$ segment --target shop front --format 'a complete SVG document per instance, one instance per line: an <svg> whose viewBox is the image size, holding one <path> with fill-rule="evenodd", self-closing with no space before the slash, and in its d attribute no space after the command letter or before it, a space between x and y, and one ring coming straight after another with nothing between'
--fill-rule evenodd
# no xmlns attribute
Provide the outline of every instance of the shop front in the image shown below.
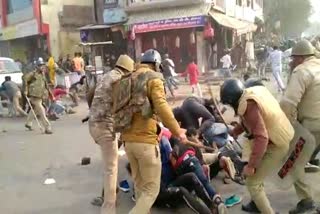
<svg viewBox="0 0 320 214"><path fill-rule="evenodd" d="M169 54L169 56L174 62L178 73L185 71L187 65L192 58L197 62L201 72L205 72L203 53L204 55L204 38L203 33L207 20L209 7L205 6L193 7L188 6L184 7L179 7L167 9L159 9L159 11L151 11L138 13L129 15L129 21L127 27L129 32L128 36L129 42L129 53L138 60L142 53L149 49L156 49L162 56L165 54Z"/></svg>
<svg viewBox="0 0 320 214"><path fill-rule="evenodd" d="M44 32L40 33L37 20L33 18L32 20L20 23L2 29L2 40L7 42L10 50L9 53L9 57L22 60L22 61L27 62L31 60L36 57L43 56L45 52L46 54L48 49L47 37L48 33L48 28L44 25L42 28ZM44 33L44 36L40 35Z"/></svg>
<svg viewBox="0 0 320 214"><path fill-rule="evenodd" d="M208 59L208 65L209 69L216 68L220 66L219 59L225 54L225 50L232 50L231 54L233 62L239 68L243 68L246 66L246 62L247 58L251 59L252 40L252 34L257 28L255 24L235 18L214 10L210 10L209 14L211 18L211 24L215 30L215 35L213 40L206 40L206 55ZM236 54L232 53L236 52Z"/></svg>
<svg viewBox="0 0 320 214"><path fill-rule="evenodd" d="M145 23L140 23L136 24L132 27L133 31L136 35L136 56L138 56L142 53L149 49L155 49L159 51L161 55L169 54L170 58L175 62L177 72L183 72L187 64L191 58L197 59L197 45L196 40L197 32L201 32L205 22L205 16L195 16L193 17L187 17L172 19L153 21Z"/></svg>
<svg viewBox="0 0 320 214"><path fill-rule="evenodd" d="M125 36L124 29L123 25L90 25L79 28L82 43L79 45L83 47L84 54L88 59L88 64L93 65L97 67L97 69L102 69L109 70L115 66L116 61L121 54L126 54L127 50L127 41Z"/></svg>

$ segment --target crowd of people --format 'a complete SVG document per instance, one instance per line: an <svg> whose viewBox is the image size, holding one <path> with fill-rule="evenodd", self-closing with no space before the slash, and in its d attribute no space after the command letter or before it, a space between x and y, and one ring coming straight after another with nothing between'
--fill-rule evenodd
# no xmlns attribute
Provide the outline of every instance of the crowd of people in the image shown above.
<svg viewBox="0 0 320 214"><path fill-rule="evenodd" d="M247 187L251 201L241 207L244 212L272 214L276 213L270 203L264 188L265 179L273 174L280 180L294 186L299 200L296 207L290 210L289 214L296 214L317 210L310 186L305 179L305 165L311 162L316 163L319 150L319 130L320 124L318 89L320 61L314 57L315 53L310 42L303 40L296 44L292 51L291 75L286 89L280 87L284 95L279 103L259 79L249 79L244 83L237 79L226 79L220 89L221 104L231 106L240 120L227 125L214 98L202 98L201 94L185 99L181 106L172 109L167 102L163 83L172 84L170 70L174 65L169 62L162 63L160 54L155 50L145 51L137 65L128 55L120 55L114 69L105 75L97 85L92 99L89 117L89 132L102 151L105 178L103 196L95 199L94 203L102 206L102 213L116 213L116 206L118 166L117 153L119 148L123 143L129 163L127 168L133 182L135 205L129 213L149 213L152 206L175 207L184 202L198 213L228 213L228 208L241 202L241 196L235 195L224 200L211 183L211 179L221 172L225 173L224 179L226 183L230 180ZM242 133L246 140L241 146L236 139ZM129 189L127 182L120 182L120 189ZM274 56L270 57L279 60L278 48L274 48ZM188 70L194 71L198 69L192 61ZM163 76L158 73L162 71L168 73ZM223 60L227 63L228 57Z"/></svg>
<svg viewBox="0 0 320 214"><path fill-rule="evenodd" d="M166 86L174 98L178 84L173 62L167 54L163 57L154 49L147 50L136 63L127 55L120 55L114 69L104 74L101 80L95 84L87 86L86 97L90 110L89 115L83 122L88 121L89 133L101 150L103 163L104 181L102 196L94 199L93 204L101 206L101 213L115 214L118 183L118 150L123 144L128 161L127 170L133 184L132 188L135 206L130 210L129 214L149 214L152 206L171 208L186 204L197 213L206 214L228 214L228 209L242 202L242 197L237 195L226 198L212 184L219 173L223 174L223 182L227 184L231 182L246 186L250 196L249 203L242 205L242 210L249 213L257 213L272 214L276 213L269 201L264 186L266 178L273 175L284 182L293 184L300 202L288 213L296 214L317 210L312 193L312 189L305 179L305 166L309 164L319 165L318 154L320 150L320 99L319 95L320 75L320 60L315 57L315 49L309 41L303 40L294 45L291 53L290 74L286 88L280 78L281 68L281 53L276 45L268 55L265 51L262 57L271 63L272 71L283 97L279 103L265 86L261 80L245 76L245 82L238 79L232 79L230 69L233 65L228 51L222 58L222 72L228 77L220 87L220 102L231 107L235 112L236 120L228 125L224 119L225 108L221 110L215 98L204 96L199 83L199 71L194 59L191 59L186 71L179 76L189 78L192 96L186 98L181 105L173 108L167 103ZM35 118L46 134L52 134L52 128L47 116L58 115L64 112L73 112L71 107L62 101L61 97L69 94L73 99L74 105L79 104L76 97L79 85L84 85L84 61L78 52L72 61L69 56L56 62L51 56L46 63L40 57L37 61L35 70L24 74L22 90L7 76L0 89L10 100L12 111L27 117L26 128L32 130L32 123ZM59 69L77 76L76 81L67 88L58 84ZM23 96L30 107L25 110L18 102ZM119 187L127 192L130 188L127 182L121 181ZM259 74L264 75L264 63L262 59L258 66ZM246 141L239 144L238 139L240 134Z"/></svg>

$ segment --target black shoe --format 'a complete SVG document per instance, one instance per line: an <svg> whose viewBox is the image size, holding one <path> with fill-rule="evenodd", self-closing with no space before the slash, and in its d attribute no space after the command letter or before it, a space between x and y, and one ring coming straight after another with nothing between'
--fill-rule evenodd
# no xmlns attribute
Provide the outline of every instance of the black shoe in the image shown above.
<svg viewBox="0 0 320 214"><path fill-rule="evenodd" d="M99 197L94 198L91 202L92 205L101 207L102 206L104 202L104 198L99 196Z"/></svg>
<svg viewBox="0 0 320 214"><path fill-rule="evenodd" d="M297 214L304 213L308 211L310 211L316 208L315 205L314 201L311 199L304 199L300 201L295 208L289 211L289 214Z"/></svg>
<svg viewBox="0 0 320 214"><path fill-rule="evenodd" d="M320 164L320 160L318 159L314 159L313 161L312 159L309 163L313 165L319 166Z"/></svg>
<svg viewBox="0 0 320 214"><path fill-rule="evenodd" d="M261 213L254 202L252 201L247 204L245 205L242 205L242 210L246 212L253 213Z"/></svg>
<svg viewBox="0 0 320 214"><path fill-rule="evenodd" d="M30 131L34 130L32 128L32 127L26 124L25 127L26 128Z"/></svg>
<svg viewBox="0 0 320 214"><path fill-rule="evenodd" d="M50 135L54 133L50 130L45 130L45 134Z"/></svg>

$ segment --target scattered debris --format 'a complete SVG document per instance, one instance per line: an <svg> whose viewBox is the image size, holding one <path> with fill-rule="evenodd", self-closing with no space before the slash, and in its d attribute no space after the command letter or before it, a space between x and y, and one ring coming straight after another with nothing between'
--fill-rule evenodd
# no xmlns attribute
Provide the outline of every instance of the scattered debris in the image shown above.
<svg viewBox="0 0 320 214"><path fill-rule="evenodd" d="M91 158L89 157L83 157L81 161L81 165L89 165L91 162Z"/></svg>
<svg viewBox="0 0 320 214"><path fill-rule="evenodd" d="M56 183L55 179L51 178L47 178L44 182L45 185L49 185L54 184Z"/></svg>

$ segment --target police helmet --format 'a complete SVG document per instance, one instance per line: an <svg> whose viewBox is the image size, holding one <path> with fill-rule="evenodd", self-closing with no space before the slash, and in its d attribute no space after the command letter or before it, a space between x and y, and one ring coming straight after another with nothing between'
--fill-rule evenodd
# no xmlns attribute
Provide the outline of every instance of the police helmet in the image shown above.
<svg viewBox="0 0 320 214"><path fill-rule="evenodd" d="M314 55L315 53L315 49L313 45L307 40L304 39L300 41L293 47L291 56L305 56Z"/></svg>
<svg viewBox="0 0 320 214"><path fill-rule="evenodd" d="M227 79L229 80L225 80L220 90L220 98L222 103L226 105L230 105L231 106L236 110L238 106L239 100L243 93L245 88L243 84L240 80L236 79Z"/></svg>
<svg viewBox="0 0 320 214"><path fill-rule="evenodd" d="M248 78L250 79L246 80L244 84L245 88L248 88L256 86L264 86L264 85L261 79L255 78Z"/></svg>
<svg viewBox="0 0 320 214"><path fill-rule="evenodd" d="M124 69L130 72L133 72L134 70L134 61L127 55L120 55L120 56L117 61L116 64L116 66Z"/></svg>
<svg viewBox="0 0 320 214"><path fill-rule="evenodd" d="M36 63L38 67L39 66L45 65L45 63L42 57L39 57Z"/></svg>
<svg viewBox="0 0 320 214"><path fill-rule="evenodd" d="M159 52L153 49L151 49L147 50L142 56L141 59L141 63L149 63L160 64L161 62L161 56Z"/></svg>

